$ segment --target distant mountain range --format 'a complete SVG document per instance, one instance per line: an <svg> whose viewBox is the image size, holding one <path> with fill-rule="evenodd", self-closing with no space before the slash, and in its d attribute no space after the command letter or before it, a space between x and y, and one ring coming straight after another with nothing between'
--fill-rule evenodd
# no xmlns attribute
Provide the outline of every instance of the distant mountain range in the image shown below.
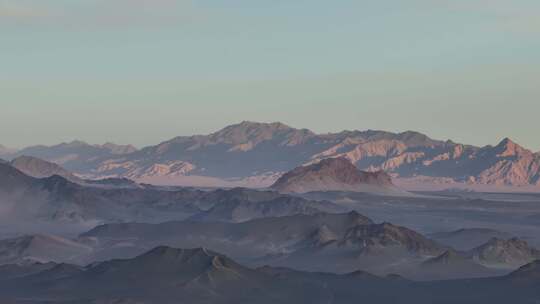
<svg viewBox="0 0 540 304"><path fill-rule="evenodd" d="M352 272L341 275L326 273L303 272L285 268L263 267L254 269L242 265L224 255L204 248L178 249L165 246L160 246L131 259L117 259L83 266L50 263L46 264L8 265L0 267L0 302L5 303L25 303L29 304L48 303L118 303L133 304L137 303L160 304L178 303L179 298L184 303L321 303L345 304L362 302L383 304L398 303L408 304L455 303L467 304L486 303L496 304L509 303L534 303L538 298L538 279L540 275L540 262L533 262L506 276L492 278L426 282L412 282L397 276L380 277L361 271Z"/></svg>
<svg viewBox="0 0 540 304"><path fill-rule="evenodd" d="M133 146L101 145L91 145L78 141L49 147L43 146L29 147L13 153L0 152L3 158L12 158L23 155L38 157L58 164L80 176L93 178L114 177L125 177L144 182L160 184L210 186L239 186L268 187L276 181L282 174L299 166L312 164L326 158L346 158L362 170L371 172L384 171L392 175L398 184L412 188L416 185L425 184L442 188L450 188L456 185L503 187L507 186L531 189L540 189L540 153L535 153L520 146L507 138L494 146L479 147L452 142L435 140L416 132L393 133L382 131L347 131L329 134L318 134L306 129L296 129L280 123L265 123L243 122L225 128L209 135L181 136L162 143L137 150Z"/></svg>
<svg viewBox="0 0 540 304"><path fill-rule="evenodd" d="M78 140L67 143L63 143L52 146L48 146L40 145L27 147L19 150L11 149L0 149L0 157L7 159L12 159L21 156L31 156L46 160L60 165L70 171L75 172L84 172L90 170L100 163L102 159L113 158L119 155L134 153L137 149L130 145L117 145L112 143L108 143L101 145L92 145Z"/></svg>

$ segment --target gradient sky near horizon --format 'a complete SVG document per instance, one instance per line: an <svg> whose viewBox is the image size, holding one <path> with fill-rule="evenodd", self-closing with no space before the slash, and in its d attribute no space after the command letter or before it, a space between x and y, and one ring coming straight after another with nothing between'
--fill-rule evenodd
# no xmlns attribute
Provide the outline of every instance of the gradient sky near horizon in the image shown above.
<svg viewBox="0 0 540 304"><path fill-rule="evenodd" d="M110 141L141 146L157 143L175 136L207 133L242 120L282 122L323 133L351 129L416 130L435 138L478 145L495 144L506 136L535 151L540 151L540 1L536 0L338 0L334 1L312 0L198 0L0 0L0 144L15 147L37 144L51 144L77 139L95 143Z"/></svg>

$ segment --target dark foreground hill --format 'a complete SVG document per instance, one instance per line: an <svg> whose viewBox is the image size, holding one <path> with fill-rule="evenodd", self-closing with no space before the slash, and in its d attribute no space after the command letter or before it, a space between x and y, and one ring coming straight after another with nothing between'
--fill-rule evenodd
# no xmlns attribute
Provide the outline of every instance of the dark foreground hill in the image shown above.
<svg viewBox="0 0 540 304"><path fill-rule="evenodd" d="M161 246L132 259L114 260L82 267L65 264L35 264L24 266L0 266L0 299L1 303L49 304L72 303L141 303L151 304L186 303L295 303L365 303L442 304L513 303L534 304L539 299L540 267L538 262L532 263L507 276L489 279L477 279L418 283L394 276L379 277L363 272L354 272L343 275L301 272L288 269L267 267L252 269L241 265L223 255L202 248L194 249L178 249Z"/></svg>

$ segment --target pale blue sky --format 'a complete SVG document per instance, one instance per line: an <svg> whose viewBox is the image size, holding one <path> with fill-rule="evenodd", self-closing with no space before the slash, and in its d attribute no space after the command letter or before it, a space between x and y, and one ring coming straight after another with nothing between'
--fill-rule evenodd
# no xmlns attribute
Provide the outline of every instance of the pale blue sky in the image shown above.
<svg viewBox="0 0 540 304"><path fill-rule="evenodd" d="M380 0L374 1L268 0L264 1L242 0L0 0L0 144L17 147L33 144L52 144L77 138L93 143L111 141L141 146L155 143L175 136L209 132L242 120L278 121L320 132L338 131L344 129L382 129L392 131L417 130L433 137L480 145L494 144L507 135L534 151L540 150L540 0Z"/></svg>

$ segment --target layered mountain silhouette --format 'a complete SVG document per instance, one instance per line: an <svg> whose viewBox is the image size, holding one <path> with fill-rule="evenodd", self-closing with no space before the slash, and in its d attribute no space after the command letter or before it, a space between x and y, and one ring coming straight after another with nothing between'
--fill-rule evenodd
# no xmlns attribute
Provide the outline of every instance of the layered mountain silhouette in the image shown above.
<svg viewBox="0 0 540 304"><path fill-rule="evenodd" d="M538 296L537 281L540 276L539 262L533 262L506 276L495 278L446 281L418 283L394 277L378 277L365 272L357 271L342 275L296 271L284 268L263 267L256 269L246 267L223 255L204 248L182 249L160 246L131 259L117 259L82 267L66 264L38 264L22 266L11 265L0 267L0 300L4 303L43 303L44 298L50 303L72 302L84 303L177 303L179 299L191 303L357 303L359 299L371 303L403 303L407 304L440 303L533 303Z"/></svg>
<svg viewBox="0 0 540 304"><path fill-rule="evenodd" d="M386 266L398 262L405 266L410 266L429 258L442 254L446 248L410 229L387 223L377 224L365 216L353 211L345 214L334 214L320 213L309 215L300 215L262 218L240 223L200 222L187 221L156 224L144 224L132 223L103 225L81 235L81 240L91 239L107 246L97 250L100 257L122 256L129 257L133 254L160 244L183 247L204 246L220 251L253 265L269 264L313 271L347 272L351 269L365 269L382 274L388 274ZM115 250L116 244L123 244L132 243L132 251L127 251L125 246L121 251ZM396 268L392 271L404 270Z"/></svg>
<svg viewBox="0 0 540 304"><path fill-rule="evenodd" d="M540 154L531 152L507 138L494 146L477 147L432 139L418 132L351 131L329 134L319 134L278 123L241 122L208 135L183 136L140 149L112 144L92 145L79 141L52 146L34 146L17 151L0 147L0 182L0 259L0 303L90 303L94 304L187 303L358 303L535 303L540 297L539 288L540 272L535 223L538 194L464 193L447 191L411 194L399 188L408 182L423 182L458 188L465 186L521 187L525 189L540 189ZM508 232L482 228L469 228L440 233L454 227L498 227ZM213 186L190 188L177 187L187 182L197 186ZM258 191L237 185L267 188Z"/></svg>
<svg viewBox="0 0 540 304"><path fill-rule="evenodd" d="M227 221L242 221L265 216L278 216L305 213L311 214L319 212L336 212L344 209L332 203L315 201L275 193L244 189L204 191L192 189L164 189L152 187L147 189L143 186L133 187L125 185L126 181L114 179L105 180L91 185L74 183L59 175L55 175L45 178L30 177L6 162L0 166L0 216L8 220L37 220L78 223L83 222L105 222L132 221L157 222L184 219L189 217ZM107 187L99 186L106 183Z"/></svg>
<svg viewBox="0 0 540 304"><path fill-rule="evenodd" d="M258 266L265 264L314 271L345 273L353 269L362 269L381 275L398 273L410 278L424 280L463 278L468 277L484 277L505 274L540 257L537 250L520 239L490 240L472 249L460 251L432 240L413 230L388 223L377 223L358 213L354 211L348 213L338 214L323 213L261 218L239 223L228 223L212 221L203 222L187 221L156 224L127 223L101 225L81 235L79 241L90 239L106 246L95 248L99 260L114 257L129 257L160 244L183 247L205 246L227 254L249 265ZM128 247L119 245L130 243Z"/></svg>
<svg viewBox="0 0 540 304"><path fill-rule="evenodd" d="M20 150L15 155L28 155L55 162L80 175L99 178L108 177L125 177L133 179L168 184L188 183L206 185L229 185L242 184L250 186L269 186L284 172L328 158L346 158L362 170L372 172L383 171L411 183L431 183L451 186L453 182L471 185L514 186L540 186L540 154L531 152L507 138L495 146L480 147L430 139L425 135L410 131L399 133L380 131L347 131L329 134L317 134L305 129L296 129L280 123L266 123L244 122L225 128L209 135L181 136L156 145L137 150L130 146L103 145L95 146L77 141L50 147L38 146Z"/></svg>
<svg viewBox="0 0 540 304"><path fill-rule="evenodd" d="M178 249L161 246L132 259L126 260L113 260L81 268L73 265L59 264L51 268L16 279L3 282L0 292L3 298L10 296L16 299L23 293L38 298L75 299L95 301L128 303L132 300L147 303L173 303L181 299L190 303L236 303L249 302L266 303L287 302L289 298L299 300L315 300L321 293L310 295L303 295L301 290L295 290L293 285L289 285L266 274L242 266L227 257L203 248L189 249ZM12 290L7 290L5 286L10 286Z"/></svg>
<svg viewBox="0 0 540 304"><path fill-rule="evenodd" d="M405 195L405 191L401 191L393 185L391 177L382 171L376 172L366 172L358 170L348 159L342 158L328 158L317 163L296 168L286 173L282 176L270 187L281 192L301 193L323 191L343 191L383 193L388 194L397 193Z"/></svg>
<svg viewBox="0 0 540 304"><path fill-rule="evenodd" d="M350 229L363 225L372 225L373 223L370 219L353 211L348 213L340 214L319 213L311 215L300 214L289 216L262 218L240 223L186 221L155 224L127 223L121 224L107 224L99 226L81 235L82 238L96 238L100 240L114 239L118 240L134 238L141 242L135 245L142 247L152 247L155 243L168 244L174 244L186 246L191 242L193 246L203 246L217 248L234 256L256 256L293 251L302 248L312 248L344 237ZM186 233L180 235L177 231L185 231ZM233 247L226 248L229 244Z"/></svg>

